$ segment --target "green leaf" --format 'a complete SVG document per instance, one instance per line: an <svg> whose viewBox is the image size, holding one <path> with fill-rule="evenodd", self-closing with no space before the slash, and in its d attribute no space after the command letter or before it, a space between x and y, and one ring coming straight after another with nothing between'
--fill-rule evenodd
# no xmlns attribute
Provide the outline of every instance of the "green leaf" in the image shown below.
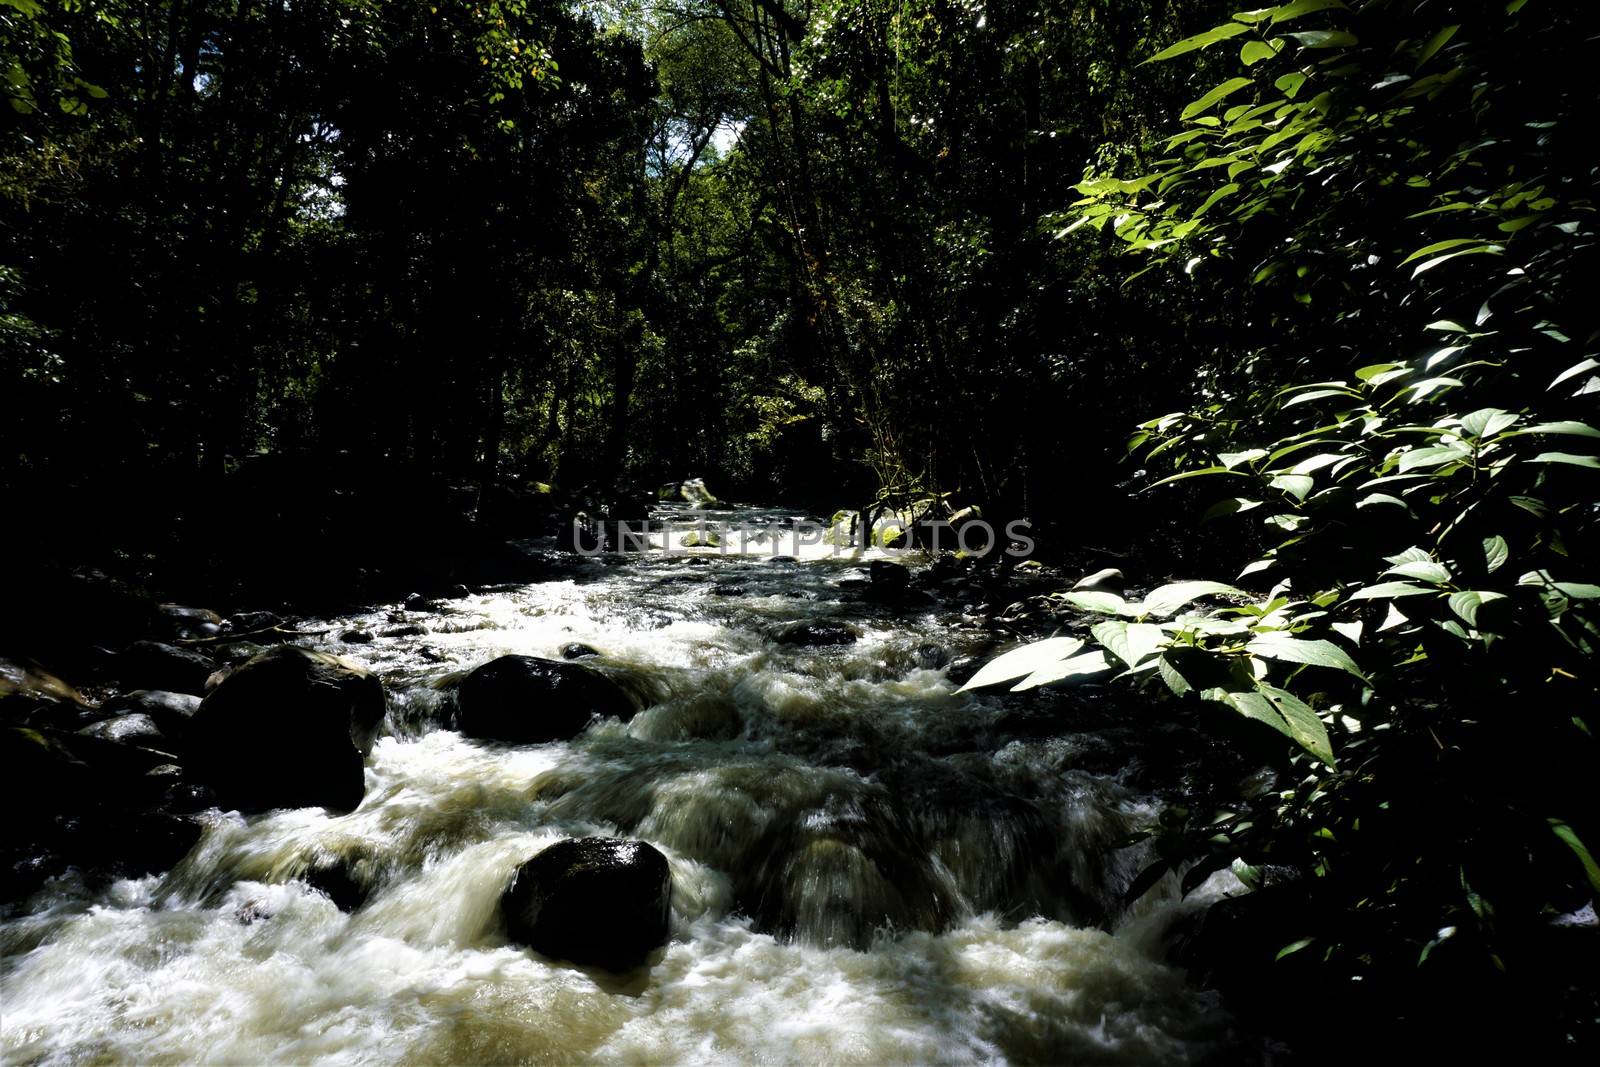
<svg viewBox="0 0 1600 1067"><path fill-rule="evenodd" d="M1096 640L1132 668L1138 666L1141 661L1158 651L1165 643L1165 633L1159 625L1143 623L1129 623L1117 621L1101 623L1093 627L1091 631Z"/></svg>
<svg viewBox="0 0 1600 1067"><path fill-rule="evenodd" d="M1141 64L1164 61L1196 50L1205 48L1248 31L1248 26L1234 21L1179 41L1146 60Z"/></svg>
<svg viewBox="0 0 1600 1067"><path fill-rule="evenodd" d="M1487 573L1491 574L1498 570L1509 559L1510 551L1506 541L1501 535L1495 535L1481 541L1484 554Z"/></svg>
<svg viewBox="0 0 1600 1067"><path fill-rule="evenodd" d="M1164 617L1172 614L1198 597L1210 595L1224 595L1247 596L1244 592L1232 586L1212 581L1188 581L1163 585L1151 591L1143 600L1142 614Z"/></svg>
<svg viewBox="0 0 1600 1067"><path fill-rule="evenodd" d="M1528 462L1539 463L1558 463L1595 469L1600 469L1600 458L1590 455L1579 455L1557 452L1546 452L1531 458Z"/></svg>
<svg viewBox="0 0 1600 1067"><path fill-rule="evenodd" d="M1492 436L1510 427L1520 420L1520 416L1497 408L1483 408L1469 414L1462 419L1462 429L1473 438L1482 438Z"/></svg>
<svg viewBox="0 0 1600 1067"><path fill-rule="evenodd" d="M1268 455L1267 449L1253 448L1235 453L1221 453L1217 457L1225 467L1232 470L1244 463L1255 461Z"/></svg>
<svg viewBox="0 0 1600 1067"><path fill-rule="evenodd" d="M1314 484L1314 479L1310 475L1286 474L1273 477L1269 483L1269 488L1275 488L1281 490L1298 500L1303 500L1310 491Z"/></svg>
<svg viewBox="0 0 1600 1067"><path fill-rule="evenodd" d="M1571 378L1590 370L1600 368L1600 360L1591 357L1583 360L1569 368L1553 380L1548 388L1552 388Z"/></svg>
<svg viewBox="0 0 1600 1067"><path fill-rule="evenodd" d="M1561 820L1553 818L1548 820L1552 830L1577 856L1591 886L1596 892L1600 892L1600 867L1592 855L1569 825Z"/></svg>
<svg viewBox="0 0 1600 1067"><path fill-rule="evenodd" d="M1180 114L1181 120L1188 120L1202 113L1223 99L1243 88L1253 85L1252 78L1237 77L1225 81L1185 107Z"/></svg>
<svg viewBox="0 0 1600 1067"><path fill-rule="evenodd" d="M1277 51L1270 43L1257 40L1247 41L1242 47L1240 54L1240 61L1246 67L1251 66L1258 62L1271 59L1276 55Z"/></svg>
<svg viewBox="0 0 1600 1067"><path fill-rule="evenodd" d="M1019 682L1011 691L1016 692L1026 691L1043 686L1103 673L1112 668L1104 654L1097 649L1044 667Z"/></svg>
<svg viewBox="0 0 1600 1067"><path fill-rule="evenodd" d="M1422 47L1419 51L1416 68L1420 68L1451 40L1460 28L1459 24L1453 24L1445 27L1434 34Z"/></svg>
<svg viewBox="0 0 1600 1067"><path fill-rule="evenodd" d="M1305 48L1318 49L1354 46L1359 43L1358 37L1345 31L1333 30L1317 30L1286 34L1296 40Z"/></svg>
<svg viewBox="0 0 1600 1067"><path fill-rule="evenodd" d="M1058 595L1060 600L1081 610L1133 617L1138 613L1137 608L1129 605L1123 597L1110 592L1096 590L1067 591Z"/></svg>
<svg viewBox="0 0 1600 1067"><path fill-rule="evenodd" d="M1489 243L1483 240L1474 238L1457 238L1440 241L1423 247L1409 254L1399 265L1403 266L1416 260L1424 258L1447 250L1469 246L1481 246Z"/></svg>
<svg viewBox="0 0 1600 1067"><path fill-rule="evenodd" d="M1266 659L1332 668L1344 671L1364 681L1365 676L1350 656L1337 646L1326 640L1299 638L1283 632L1269 632L1258 636L1246 645L1246 651Z"/></svg>
<svg viewBox="0 0 1600 1067"><path fill-rule="evenodd" d="M1193 687L1173 665L1166 656L1160 656L1156 662L1158 673L1173 694L1180 697L1192 691Z"/></svg>
<svg viewBox="0 0 1600 1067"><path fill-rule="evenodd" d="M1457 446L1450 445L1408 449L1400 454L1398 464L1398 468L1402 473L1424 468L1435 467L1464 460L1470 456L1469 452Z"/></svg>
<svg viewBox="0 0 1600 1067"><path fill-rule="evenodd" d="M1212 466L1206 468L1191 470L1163 478L1151 484L1149 488L1185 479L1216 474L1232 474L1238 476L1243 476L1242 472L1232 471L1223 466Z"/></svg>
<svg viewBox="0 0 1600 1067"><path fill-rule="evenodd" d="M1019 679L1055 664L1079 651L1084 645L1083 641L1075 638L1055 637L1031 643L1009 651L988 662L956 692L964 692Z"/></svg>
<svg viewBox="0 0 1600 1067"><path fill-rule="evenodd" d="M1581 422L1567 420L1533 425L1517 431L1517 435L1530 434L1557 434L1592 437L1600 437L1600 430Z"/></svg>
<svg viewBox="0 0 1600 1067"><path fill-rule="evenodd" d="M1359 509L1380 504L1396 505L1406 510L1410 510L1409 505L1403 500L1388 494L1374 493L1360 499L1355 506Z"/></svg>
<svg viewBox="0 0 1600 1067"><path fill-rule="evenodd" d="M1305 938L1296 941L1282 948L1275 956L1275 962L1279 961L1288 956L1302 950L1315 942L1315 938Z"/></svg>
<svg viewBox="0 0 1600 1067"><path fill-rule="evenodd" d="M1295 0L1293 2L1274 8L1270 16L1272 24L1278 24L1308 14L1335 8L1346 9L1346 4L1341 0Z"/></svg>
<svg viewBox="0 0 1600 1067"><path fill-rule="evenodd" d="M1331 767L1335 765L1335 760L1326 726L1313 709L1287 690L1263 684L1259 687L1287 723L1292 737L1306 750Z"/></svg>
<svg viewBox="0 0 1600 1067"><path fill-rule="evenodd" d="M1491 591L1480 591L1471 590L1456 592L1449 597L1448 602L1450 609L1469 625L1476 627L1478 610L1483 604L1506 598L1504 594Z"/></svg>
<svg viewBox="0 0 1600 1067"><path fill-rule="evenodd" d="M1229 515L1245 512L1261 506L1261 501L1251 500L1244 498L1229 498L1212 505L1202 516L1202 521L1207 521Z"/></svg>
<svg viewBox="0 0 1600 1067"><path fill-rule="evenodd" d="M1437 562L1429 560L1411 561L1397 565L1384 572L1386 574L1398 575L1404 578L1411 578L1439 585L1447 583L1451 576L1447 568Z"/></svg>

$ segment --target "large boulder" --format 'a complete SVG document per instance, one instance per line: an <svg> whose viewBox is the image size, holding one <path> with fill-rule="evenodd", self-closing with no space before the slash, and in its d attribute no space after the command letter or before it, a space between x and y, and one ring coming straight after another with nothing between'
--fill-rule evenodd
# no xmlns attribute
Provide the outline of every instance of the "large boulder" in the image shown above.
<svg viewBox="0 0 1600 1067"><path fill-rule="evenodd" d="M382 684L370 671L345 659L295 646L280 646L259 654L236 669L206 697L188 725L187 746L193 776L213 787L222 806L254 811L283 807L323 806L340 812L358 807L364 793L363 757L370 751L386 711Z"/></svg>
<svg viewBox="0 0 1600 1067"><path fill-rule="evenodd" d="M641 965L654 950L667 942L670 927L671 873L665 856L647 843L610 838L594 837L565 840L545 849L521 865L501 898L501 910L509 938L551 957L622 972Z"/></svg>
<svg viewBox="0 0 1600 1067"><path fill-rule="evenodd" d="M106 701L101 710L120 716L133 715L149 716L160 733L180 743L188 728L189 722L197 712L202 702L200 697L189 694L152 690L136 690Z"/></svg>
<svg viewBox="0 0 1600 1067"><path fill-rule="evenodd" d="M582 732L594 716L614 716L628 722L638 708L630 694L604 673L582 664L521 655L505 655L475 668L459 681L456 693L457 727L468 737L511 743L527 744L569 739Z"/></svg>

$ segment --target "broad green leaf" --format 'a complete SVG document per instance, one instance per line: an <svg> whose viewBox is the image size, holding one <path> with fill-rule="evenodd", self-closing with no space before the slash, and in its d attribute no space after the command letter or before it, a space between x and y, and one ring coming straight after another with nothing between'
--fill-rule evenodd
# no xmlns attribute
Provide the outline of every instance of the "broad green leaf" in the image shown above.
<svg viewBox="0 0 1600 1067"><path fill-rule="evenodd" d="M1483 408L1469 414L1462 419L1462 428L1469 436L1479 439L1492 436L1510 427L1520 420L1520 416L1497 408Z"/></svg>
<svg viewBox="0 0 1600 1067"><path fill-rule="evenodd" d="M1399 456L1398 469L1403 472L1439 466L1464 460L1470 457L1468 450L1452 445L1408 449Z"/></svg>
<svg viewBox="0 0 1600 1067"><path fill-rule="evenodd" d="M1298 500L1304 500L1314 484L1314 480L1308 475L1286 474L1272 478L1268 487L1281 490Z"/></svg>
<svg viewBox="0 0 1600 1067"><path fill-rule="evenodd" d="M1180 114L1181 119L1188 120L1202 113L1229 95L1254 84L1251 78L1237 77L1225 81L1185 107Z"/></svg>
<svg viewBox="0 0 1600 1067"><path fill-rule="evenodd" d="M1128 604L1124 598L1114 593L1096 590L1067 591L1058 595L1060 600L1078 609L1109 614L1131 616L1137 614L1137 608Z"/></svg>
<svg viewBox="0 0 1600 1067"><path fill-rule="evenodd" d="M1129 623L1117 621L1097 624L1091 630L1096 640L1132 668L1137 667L1144 659L1158 651L1165 644L1165 633L1159 625L1144 623Z"/></svg>
<svg viewBox="0 0 1600 1067"><path fill-rule="evenodd" d="M1355 377L1359 380L1366 382L1377 376L1404 366L1398 363L1381 363L1363 367L1355 371Z"/></svg>
<svg viewBox="0 0 1600 1067"><path fill-rule="evenodd" d="M1510 552L1508 544L1502 536L1495 535L1483 540L1482 543L1487 573L1491 574L1498 570L1509 558Z"/></svg>
<svg viewBox="0 0 1600 1067"><path fill-rule="evenodd" d="M1506 598L1504 594L1488 591L1467 590L1454 593L1447 599L1450 609L1469 625L1476 627L1478 610L1482 604Z"/></svg>
<svg viewBox="0 0 1600 1067"><path fill-rule="evenodd" d="M1600 598L1600 586L1581 583L1555 582L1553 586L1571 599L1593 599Z"/></svg>
<svg viewBox="0 0 1600 1067"><path fill-rule="evenodd" d="M1308 14L1330 9L1346 9L1346 4L1341 0L1293 0L1295 1L1272 9L1270 18L1272 23L1276 24Z"/></svg>
<svg viewBox="0 0 1600 1067"><path fill-rule="evenodd" d="M1148 63L1163 61L1215 44L1247 32L1249 27L1240 23L1232 22L1179 41L1143 62Z"/></svg>
<svg viewBox="0 0 1600 1067"><path fill-rule="evenodd" d="M1084 654L1065 659L1040 669L1018 683L1011 691L1020 692L1077 678L1082 678L1103 673L1112 668L1102 651L1093 650Z"/></svg>
<svg viewBox="0 0 1600 1067"><path fill-rule="evenodd" d="M1307 76L1303 73L1293 72L1279 77L1274 83L1275 88L1290 98L1294 98L1307 80Z"/></svg>
<svg viewBox="0 0 1600 1067"><path fill-rule="evenodd" d="M1570 420L1538 424L1518 430L1517 435L1530 434L1555 434L1594 437L1600 437L1600 431L1585 423Z"/></svg>
<svg viewBox="0 0 1600 1067"><path fill-rule="evenodd" d="M1580 455L1557 452L1546 452L1531 458L1528 462L1539 463L1557 463L1596 469L1600 469L1600 458L1590 455Z"/></svg>
<svg viewBox="0 0 1600 1067"><path fill-rule="evenodd" d="M1159 617L1168 616L1198 597L1210 595L1224 595L1247 596L1244 592L1232 586L1212 581L1188 581L1163 585L1151 591L1143 600L1143 614Z"/></svg>
<svg viewBox="0 0 1600 1067"><path fill-rule="evenodd" d="M1071 656L1083 647L1084 641L1075 638L1055 637L1031 643L1005 653L988 662L957 691L962 692L999 684L1025 677Z"/></svg>
<svg viewBox="0 0 1600 1067"><path fill-rule="evenodd" d="M1501 254L1504 250L1504 245L1484 244L1480 246L1459 249L1436 256L1421 263L1413 269L1412 277L1415 278L1437 266L1461 256L1475 254Z"/></svg>
<svg viewBox="0 0 1600 1067"><path fill-rule="evenodd" d="M1378 493L1373 493L1362 498L1356 505L1358 509L1379 504L1397 505L1409 512L1409 505L1403 500L1388 494Z"/></svg>
<svg viewBox="0 0 1600 1067"><path fill-rule="evenodd" d="M1344 388L1324 388L1297 393L1290 399L1284 402L1282 406L1286 408L1304 402L1335 396L1339 396L1360 399L1360 395Z"/></svg>
<svg viewBox="0 0 1600 1067"><path fill-rule="evenodd" d="M1286 34L1296 40L1304 47L1310 49L1317 49L1354 46L1359 43L1358 37L1345 31L1333 30L1318 30Z"/></svg>
<svg viewBox="0 0 1600 1067"><path fill-rule="evenodd" d="M1288 724L1291 736L1306 750L1331 767L1335 765L1334 756L1326 727L1313 709L1287 690L1263 684L1259 688Z"/></svg>
<svg viewBox="0 0 1600 1067"><path fill-rule="evenodd" d="M1267 449L1253 448L1241 452L1233 453L1221 453L1217 457L1224 466L1231 470L1236 468L1244 463L1252 462L1267 455Z"/></svg>
<svg viewBox="0 0 1600 1067"><path fill-rule="evenodd" d="M1350 656L1337 646L1325 640L1301 638L1282 632L1269 632L1260 635L1246 644L1246 651L1266 659L1339 669L1365 681L1365 677Z"/></svg>
<svg viewBox="0 0 1600 1067"><path fill-rule="evenodd" d="M1396 565L1383 573L1397 575L1403 578L1410 578L1432 583L1437 585L1447 583L1451 576L1449 570L1440 563L1430 560L1412 561Z"/></svg>
<svg viewBox="0 0 1600 1067"><path fill-rule="evenodd" d="M1192 691L1193 687L1171 663L1165 655L1157 658L1156 664L1159 675L1174 695L1181 697Z"/></svg>
<svg viewBox="0 0 1600 1067"><path fill-rule="evenodd" d="M1240 54L1240 62L1247 67L1259 62L1273 58L1276 54L1276 49L1268 42L1256 40L1246 42L1242 47Z"/></svg>
<svg viewBox="0 0 1600 1067"><path fill-rule="evenodd" d="M1548 388L1552 388L1571 378L1590 370L1600 368L1600 360L1591 357L1583 360L1569 368L1553 380Z"/></svg>

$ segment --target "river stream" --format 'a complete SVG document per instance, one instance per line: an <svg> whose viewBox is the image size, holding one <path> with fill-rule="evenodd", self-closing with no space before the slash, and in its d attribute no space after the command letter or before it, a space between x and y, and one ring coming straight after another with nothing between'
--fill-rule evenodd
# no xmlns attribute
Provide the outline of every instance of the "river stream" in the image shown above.
<svg viewBox="0 0 1600 1067"><path fill-rule="evenodd" d="M1166 883L1129 909L1120 900L1143 856L1107 847L1157 814L1157 796L1122 770L1149 741L1135 724L1061 717L1048 694L959 695L945 663L994 648L994 636L950 606L880 606L860 602L864 555L782 542L742 556L714 551L563 557L564 577L446 600L424 615L383 604L371 612L300 622L305 644L349 657L380 673L390 697L390 728L367 760L365 802L347 816L309 808L248 817L210 810L202 842L170 873L91 888L71 877L54 880L3 928L3 1045L6 1063L330 1062L361 1063L636 1061L697 1063L916 1062L1185 1063L1227 1054L1232 1029L1216 999L1159 959L1159 933L1179 904ZM550 960L504 940L496 902L517 864L558 839L592 833L645 839L669 857L674 882L671 941L646 969L620 976ZM649 706L630 722L599 721L573 741L515 748L472 741L441 725L439 681L507 652L554 657L572 641L594 646L600 667L632 680ZM774 628L799 619L842 619L860 632L853 644L810 648L773 642ZM301 876L334 863L365 898L347 913ZM784 521L785 512L743 511L733 521ZM374 635L368 644L340 640L351 629Z"/></svg>

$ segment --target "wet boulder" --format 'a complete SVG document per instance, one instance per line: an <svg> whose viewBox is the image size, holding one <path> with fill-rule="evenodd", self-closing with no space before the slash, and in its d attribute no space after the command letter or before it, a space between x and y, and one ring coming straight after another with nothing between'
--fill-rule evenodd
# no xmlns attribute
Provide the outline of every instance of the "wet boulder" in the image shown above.
<svg viewBox="0 0 1600 1067"><path fill-rule="evenodd" d="M153 690L135 690L107 701L102 709L118 716L138 715L148 717L161 734L180 743L189 723L201 705L201 698L190 694Z"/></svg>
<svg viewBox="0 0 1600 1067"><path fill-rule="evenodd" d="M841 645L854 643L861 636L856 628L846 623L830 620L805 620L789 624L779 629L771 637L777 644L806 647Z"/></svg>
<svg viewBox="0 0 1600 1067"><path fill-rule="evenodd" d="M564 645L560 648L559 653L562 659L569 660L601 656L599 650L587 644L579 642L572 642Z"/></svg>
<svg viewBox="0 0 1600 1067"><path fill-rule="evenodd" d="M565 840L545 849L521 865L501 898L501 911L509 938L551 957L621 972L642 965L653 951L666 943L670 931L671 875L665 855L647 843L610 838L594 837Z"/></svg>
<svg viewBox="0 0 1600 1067"><path fill-rule="evenodd" d="M141 640L129 644L116 659L113 670L120 681L133 688L169 691L192 694L203 694L206 690L206 680L216 669L216 664L209 658L195 651L155 641Z"/></svg>
<svg viewBox="0 0 1600 1067"><path fill-rule="evenodd" d="M295 646L281 646L259 654L236 669L207 696L190 722L188 741L191 769L197 779L213 787L222 806L252 811L283 807L320 806L342 812L358 807L364 793L363 757L369 753L387 709L381 683L370 671L345 659Z"/></svg>
<svg viewBox="0 0 1600 1067"><path fill-rule="evenodd" d="M627 722L638 709L632 696L606 674L582 664L521 655L505 655L473 669L456 686L457 726L465 736L487 740L526 744L568 739L582 732L594 716L615 716Z"/></svg>
<svg viewBox="0 0 1600 1067"><path fill-rule="evenodd" d="M177 748L168 736L163 733L151 716L141 713L128 713L114 716L78 730L79 735L121 744L132 745L170 754Z"/></svg>

